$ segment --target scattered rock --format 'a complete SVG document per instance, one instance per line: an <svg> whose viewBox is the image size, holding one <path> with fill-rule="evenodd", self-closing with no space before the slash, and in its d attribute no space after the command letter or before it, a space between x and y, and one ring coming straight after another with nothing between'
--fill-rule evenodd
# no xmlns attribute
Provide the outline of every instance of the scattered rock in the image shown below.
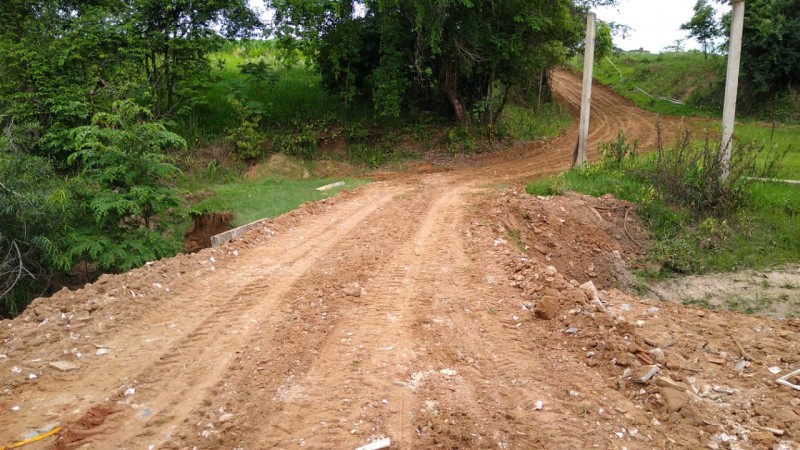
<svg viewBox="0 0 800 450"><path fill-rule="evenodd" d="M364 289L356 283L352 284L354 285L350 285L343 288L342 291L345 295L352 297L361 297L364 293Z"/></svg>
<svg viewBox="0 0 800 450"><path fill-rule="evenodd" d="M225 413L219 416L219 422L222 423L232 420L234 418L234 414L230 413Z"/></svg>
<svg viewBox="0 0 800 450"><path fill-rule="evenodd" d="M545 320L550 320L554 318L558 311L560 305L558 301L555 297L551 296L544 296L536 302L534 310L534 315L538 318Z"/></svg>
<svg viewBox="0 0 800 450"><path fill-rule="evenodd" d="M592 281L589 281L579 286L584 293L588 301L594 301L597 295L597 289Z"/></svg>
<svg viewBox="0 0 800 450"><path fill-rule="evenodd" d="M635 378L635 382L642 384L646 384L657 374L659 370L659 366L649 366L651 367L646 367L646 371Z"/></svg>
<svg viewBox="0 0 800 450"><path fill-rule="evenodd" d="M356 450L380 450L388 448L391 446L391 440L388 438L380 438L369 443L363 446L357 448Z"/></svg>
<svg viewBox="0 0 800 450"><path fill-rule="evenodd" d="M55 361L49 363L49 367L50 366L60 371L65 372L74 370L78 370L79 366L73 363L65 361Z"/></svg>
<svg viewBox="0 0 800 450"><path fill-rule="evenodd" d="M443 375L450 377L456 376L459 373L455 370L447 368L444 369L441 369L440 372Z"/></svg>
<svg viewBox="0 0 800 450"><path fill-rule="evenodd" d="M664 401L666 408L669 413L677 412L681 411L682 408L687 405L689 398L687 394L670 388L666 388L661 390L661 395Z"/></svg>

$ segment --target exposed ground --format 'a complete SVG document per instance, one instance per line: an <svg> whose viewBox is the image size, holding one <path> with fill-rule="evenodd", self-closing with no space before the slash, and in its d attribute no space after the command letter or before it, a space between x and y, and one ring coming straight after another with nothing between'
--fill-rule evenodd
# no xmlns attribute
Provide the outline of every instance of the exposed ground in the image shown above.
<svg viewBox="0 0 800 450"><path fill-rule="evenodd" d="M568 168L576 133L574 127L564 137L478 158L450 171L383 175L384 180L279 217L232 244L151 264L123 275L107 276L77 292L64 291L36 302L16 320L0 322L0 445L20 440L61 424L64 429L30 448L285 448L355 448L387 436L393 448L547 448L797 448L800 437L800 392L775 383L776 378L800 366L800 322L697 309L631 297L612 287L623 283L624 264L647 240L629 205L610 198L592 199L580 196L534 200L520 193L523 180ZM620 128L645 143L653 141L655 118L599 87L594 94L592 141L611 139ZM556 73L552 84L570 106L579 103L580 81L572 75ZM593 280L600 291L578 286Z"/></svg>
<svg viewBox="0 0 800 450"><path fill-rule="evenodd" d="M670 301L710 308L721 308L779 318L800 317L800 267L795 265L761 271L749 270L731 273L684 277L660 283L654 287Z"/></svg>

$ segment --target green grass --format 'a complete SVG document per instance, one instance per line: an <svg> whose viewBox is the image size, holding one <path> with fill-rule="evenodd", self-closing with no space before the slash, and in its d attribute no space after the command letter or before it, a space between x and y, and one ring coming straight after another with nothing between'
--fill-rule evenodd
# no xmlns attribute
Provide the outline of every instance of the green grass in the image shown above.
<svg viewBox="0 0 800 450"><path fill-rule="evenodd" d="M726 61L723 56L709 54L706 58L701 52L667 53L655 54L635 52L627 52L597 61L594 71L594 77L601 83L610 87L642 108L665 115L718 117L721 113L724 74ZM582 70L582 62L575 58L572 65L578 70ZM683 105L673 103L663 99L674 99L682 101ZM650 96L643 93L639 89L648 92Z"/></svg>
<svg viewBox="0 0 800 450"><path fill-rule="evenodd" d="M327 198L345 189L353 189L366 184L366 180L349 178L339 179L324 179L290 180L275 178L265 178L257 180L248 180L212 186L208 188L216 195L197 204L193 209L204 212L211 211L225 211L233 213L234 217L232 225L237 226L249 223L266 217L273 218L296 208L303 203ZM336 181L345 181L345 187L322 192L315 190L319 187Z"/></svg>
<svg viewBox="0 0 800 450"><path fill-rule="evenodd" d="M785 178L800 180L800 126L796 125L772 124L768 124L752 122L737 123L735 132L737 137L741 140L751 140L771 148L788 151L782 162L782 170L779 176Z"/></svg>
<svg viewBox="0 0 800 450"><path fill-rule="evenodd" d="M730 271L745 268L767 268L782 264L800 262L800 186L776 183L750 183L748 192L736 210L722 217L709 214L698 213L667 203L670 196L660 192L642 175L651 170L654 155L650 154L617 167L611 164L597 163L583 169L573 169L555 177L533 181L526 186L527 192L534 195L553 195L576 190L596 197L610 192L617 197L639 204L639 212L655 244L646 259L660 263L667 269L661 276L674 272L681 273L705 273L711 271Z"/></svg>
<svg viewBox="0 0 800 450"><path fill-rule="evenodd" d="M501 116L499 124L500 130L506 137L513 141L532 141L561 135L572 123L572 117L561 104L553 102L542 105L539 111L527 107L510 104L506 106Z"/></svg>

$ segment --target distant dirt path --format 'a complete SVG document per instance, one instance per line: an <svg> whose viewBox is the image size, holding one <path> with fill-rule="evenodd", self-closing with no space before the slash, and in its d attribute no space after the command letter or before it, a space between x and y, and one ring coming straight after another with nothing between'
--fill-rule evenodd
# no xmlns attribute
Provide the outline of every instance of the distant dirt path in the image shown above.
<svg viewBox="0 0 800 450"><path fill-rule="evenodd" d="M510 286L509 261L520 261L520 253L506 242L489 209L498 192L485 186L500 182L514 186L529 178L567 169L576 137L576 126L563 137L478 158L465 167L443 173L398 176L289 213L233 244L158 262L128 274L108 276L76 293L63 292L30 308L23 316L0 326L0 446L22 438L49 423L65 424L57 448L282 448L355 448L381 436L391 437L393 448L616 448L614 434L627 419L644 430L651 419L635 408L625 391L614 388L608 373L586 365L586 349L551 339L559 332L530 317L522 291ZM653 142L655 116L637 109L600 86L594 92L590 158L598 141L614 138L619 129L647 144ZM552 80L556 93L571 107L579 103L580 81L575 75L557 72ZM685 439L653 426L647 448L667 446ZM48 364L59 360L77 364L76 370L62 371ZM599 408L603 418L593 416L599 404L617 405ZM53 446L53 439L29 448Z"/></svg>

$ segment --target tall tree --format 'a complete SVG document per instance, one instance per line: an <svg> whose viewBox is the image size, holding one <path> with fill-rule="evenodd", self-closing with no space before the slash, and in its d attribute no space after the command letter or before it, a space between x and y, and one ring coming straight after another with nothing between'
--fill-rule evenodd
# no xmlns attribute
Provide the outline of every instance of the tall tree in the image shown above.
<svg viewBox="0 0 800 450"><path fill-rule="evenodd" d="M136 48L148 83L152 109L157 116L170 115L188 99L210 70L207 54L219 47L221 36L230 38L241 37L250 33L258 23L256 16L247 6L246 0L124 0L130 2L127 16L131 29L131 45Z"/></svg>
<svg viewBox="0 0 800 450"><path fill-rule="evenodd" d="M708 0L698 0L693 8L694 12L693 17L687 22L681 25L680 29L688 31L690 37L695 38L703 46L704 57L707 57L708 50L713 47L714 41L721 34L720 26L715 17L715 9L708 2Z"/></svg>
<svg viewBox="0 0 800 450"><path fill-rule="evenodd" d="M507 0L502 2L490 0L374 0L361 1L335 0L311 2L303 0L274 0L277 33L284 38L307 37L324 80L351 95L369 95L380 114L398 116L402 109L414 105L423 105L427 108L447 105L458 122L466 126L475 123L492 126L507 102L509 92L513 87L527 84L528 78L563 61L568 51L580 42L583 22L577 17L587 9L568 0ZM358 4L364 15L353 15Z"/></svg>

